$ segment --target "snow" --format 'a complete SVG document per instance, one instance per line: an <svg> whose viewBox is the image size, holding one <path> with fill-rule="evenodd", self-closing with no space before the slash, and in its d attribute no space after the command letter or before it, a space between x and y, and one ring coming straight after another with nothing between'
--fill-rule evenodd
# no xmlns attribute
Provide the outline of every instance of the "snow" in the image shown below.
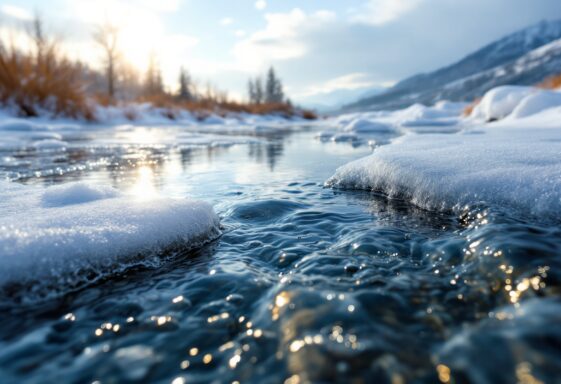
<svg viewBox="0 0 561 384"><path fill-rule="evenodd" d="M486 93L479 104L474 110L472 114L473 118L487 120L485 121L498 120L504 118L511 114L521 101L527 97L535 93L536 89L531 87L519 86L502 86L493 89Z"/></svg>
<svg viewBox="0 0 561 384"><path fill-rule="evenodd" d="M561 93L553 91L540 90L527 96L523 99L520 102L513 111L510 117L517 119L526 117L537 114L551 108L557 107L561 107Z"/></svg>
<svg viewBox="0 0 561 384"><path fill-rule="evenodd" d="M337 132L331 131L319 131L315 136L315 138L320 140L321 141L327 141L331 139L336 133Z"/></svg>
<svg viewBox="0 0 561 384"><path fill-rule="evenodd" d="M508 119L512 121L538 114L552 108L561 107L561 93L556 90L545 90L534 87L520 86L502 86L493 89L486 93L479 105L475 108L470 117L475 120L484 121L491 121L495 120Z"/></svg>
<svg viewBox="0 0 561 384"><path fill-rule="evenodd" d="M393 132L395 129L389 125L374 121L358 118L353 120L344 128L344 132L353 133L381 133Z"/></svg>
<svg viewBox="0 0 561 384"><path fill-rule="evenodd" d="M180 148L191 147L221 147L262 142L258 137L283 134L302 129L304 123L298 120L290 121L281 118L259 117L248 117L248 120L239 120L231 118L221 120L223 124L217 125L189 120L175 121L168 120L164 123L151 124L149 120L121 123L119 119L110 124L102 123L85 123L81 125L71 125L63 121L49 120L27 121L23 119L11 119L0 124L0 150L14 150L18 149L33 150L40 152L62 152L69 149L102 147L122 145L163 146Z"/></svg>
<svg viewBox="0 0 561 384"><path fill-rule="evenodd" d="M33 147L38 150L61 150L65 149L68 145L68 143L64 141L60 140L52 139L44 139L46 140L41 140L33 142Z"/></svg>
<svg viewBox="0 0 561 384"><path fill-rule="evenodd" d="M337 188L374 190L393 197L406 199L423 208L439 210L448 210L468 205L481 204L509 207L518 211L556 219L561 219L561 94L553 91L536 90L530 87L500 87L489 92L483 99L481 109L474 115L486 117L509 117L498 122L486 124L473 116L455 124L456 133L422 134L412 131L396 139L389 145L378 147L372 155L340 167L325 184ZM411 115L411 110L394 112L394 115Z"/></svg>
<svg viewBox="0 0 561 384"><path fill-rule="evenodd" d="M394 115L397 119L400 125L404 127L440 126L448 126L457 124L459 116L461 115L464 105L463 103L440 102L434 106L429 107L419 104L415 104L410 107L400 111L395 112Z"/></svg>
<svg viewBox="0 0 561 384"><path fill-rule="evenodd" d="M43 125L42 125L25 120L21 119L13 119L9 119L5 120L0 123L0 131L26 132L40 131L48 129Z"/></svg>
<svg viewBox="0 0 561 384"><path fill-rule="evenodd" d="M443 101L433 106L426 106L419 104L415 104L403 110L391 111L382 111L354 113L338 116L329 120L328 123L337 129L342 132L355 134L360 138L368 139L372 136L381 135L395 135L410 132L457 132L462 112L466 105L465 103L455 103ZM325 139L324 135L321 139Z"/></svg>
<svg viewBox="0 0 561 384"><path fill-rule="evenodd" d="M178 244L192 248L214 239L219 233L219 221L211 206L203 202L180 199L154 198L150 200L130 196L107 187L73 183L47 188L27 186L0 181L0 287L13 284L31 287L34 292L49 284L61 290L90 282L93 276L98 277L124 270L130 266L156 263L161 252Z"/></svg>
<svg viewBox="0 0 561 384"><path fill-rule="evenodd" d="M119 195L115 189L104 186L95 186L84 183L72 183L74 184L56 186L50 187L43 192L41 200L44 207L61 207L71 205L79 204L116 197Z"/></svg>
<svg viewBox="0 0 561 384"><path fill-rule="evenodd" d="M354 142L359 140L359 136L353 133L337 133L331 137L331 141L336 142Z"/></svg>

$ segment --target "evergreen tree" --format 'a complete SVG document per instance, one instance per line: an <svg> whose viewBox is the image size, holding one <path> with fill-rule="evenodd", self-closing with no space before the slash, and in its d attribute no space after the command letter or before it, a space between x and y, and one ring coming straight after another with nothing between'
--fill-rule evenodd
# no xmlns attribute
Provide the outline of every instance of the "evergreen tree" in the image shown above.
<svg viewBox="0 0 561 384"><path fill-rule="evenodd" d="M182 66L180 70L179 81L179 98L185 100L191 100L193 99L193 95L191 91L191 78L188 72L187 72Z"/></svg>
<svg viewBox="0 0 561 384"><path fill-rule="evenodd" d="M281 79L276 79L275 88L274 99L276 103L283 103L283 102L285 98L282 84L280 80Z"/></svg>
<svg viewBox="0 0 561 384"><path fill-rule="evenodd" d="M255 102L256 104L260 104L264 102L265 101L265 97L261 78L257 77L255 80Z"/></svg>
<svg viewBox="0 0 561 384"><path fill-rule="evenodd" d="M270 103L282 103L284 100L284 94L282 85L281 81L277 77L275 71L272 66L267 73L267 79L265 89L265 102Z"/></svg>
<svg viewBox="0 0 561 384"><path fill-rule="evenodd" d="M255 85L252 79L249 79L248 82L248 91L249 103L252 104L256 104L256 92Z"/></svg>
<svg viewBox="0 0 561 384"><path fill-rule="evenodd" d="M273 67L271 67L267 73L266 76L265 86L263 88L263 82L260 77L256 77L253 81L251 78L248 82L248 94L250 103L254 104L269 103L283 103L285 99L282 83L277 76Z"/></svg>

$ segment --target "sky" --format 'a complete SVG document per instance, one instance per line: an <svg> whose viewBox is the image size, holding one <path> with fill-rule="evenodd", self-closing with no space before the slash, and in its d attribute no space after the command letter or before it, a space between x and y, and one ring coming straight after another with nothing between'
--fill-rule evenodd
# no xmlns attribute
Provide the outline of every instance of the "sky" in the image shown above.
<svg viewBox="0 0 561 384"><path fill-rule="evenodd" d="M174 88L179 68L184 65L202 85L209 81L236 98L244 97L248 78L261 74L273 64L284 81L286 93L295 101L320 103L331 94L339 92L366 91L372 88L387 87L404 78L417 73L433 70L456 61L465 55L500 37L545 19L561 19L561 0L266 0L0 0L0 33L15 36L37 12L45 21L49 31L59 37L69 55L89 63L95 67L101 65L102 53L91 38L96 27L108 21L120 26L120 49L124 59L141 70L146 69L151 51L159 58L167 87Z"/></svg>

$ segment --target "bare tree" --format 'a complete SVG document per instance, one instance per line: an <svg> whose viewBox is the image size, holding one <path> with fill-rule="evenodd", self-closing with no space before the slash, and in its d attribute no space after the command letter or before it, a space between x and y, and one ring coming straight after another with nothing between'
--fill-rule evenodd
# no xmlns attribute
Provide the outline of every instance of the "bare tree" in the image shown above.
<svg viewBox="0 0 561 384"><path fill-rule="evenodd" d="M161 71L155 51L151 51L149 58L149 63L146 75L145 86L145 95L150 96L161 95L164 91L163 81Z"/></svg>
<svg viewBox="0 0 561 384"><path fill-rule="evenodd" d="M40 62L44 54L44 52L48 43L47 38L45 34L44 28L44 24L43 20L39 14L37 13L32 21L28 32L32 39L35 44L36 53L37 57L37 62Z"/></svg>
<svg viewBox="0 0 561 384"><path fill-rule="evenodd" d="M116 72L116 64L119 56L118 43L119 29L114 25L106 22L106 23L98 27L94 34L94 39L99 46L104 50L105 56L106 73L108 86L107 91L110 98L113 98L115 94Z"/></svg>

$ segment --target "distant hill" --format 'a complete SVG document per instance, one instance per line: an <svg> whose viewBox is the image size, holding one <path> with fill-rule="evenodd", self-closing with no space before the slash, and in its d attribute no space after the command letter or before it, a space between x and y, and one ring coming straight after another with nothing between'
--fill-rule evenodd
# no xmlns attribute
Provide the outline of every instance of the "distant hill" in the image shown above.
<svg viewBox="0 0 561 384"><path fill-rule="evenodd" d="M385 92L349 103L342 109L347 110L371 110L403 108L415 103L432 104L440 100L469 101L481 96L490 89L497 86L507 84L530 85L541 81L547 77L561 72L561 20L545 21L507 36L480 49L456 63L430 73L416 75L400 82Z"/></svg>
<svg viewBox="0 0 561 384"><path fill-rule="evenodd" d="M304 107L314 109L320 112L326 112L338 110L347 103L353 102L379 94L385 91L386 88L378 87L372 88L346 89L340 89L329 92L322 93L301 98L295 100L298 104Z"/></svg>

